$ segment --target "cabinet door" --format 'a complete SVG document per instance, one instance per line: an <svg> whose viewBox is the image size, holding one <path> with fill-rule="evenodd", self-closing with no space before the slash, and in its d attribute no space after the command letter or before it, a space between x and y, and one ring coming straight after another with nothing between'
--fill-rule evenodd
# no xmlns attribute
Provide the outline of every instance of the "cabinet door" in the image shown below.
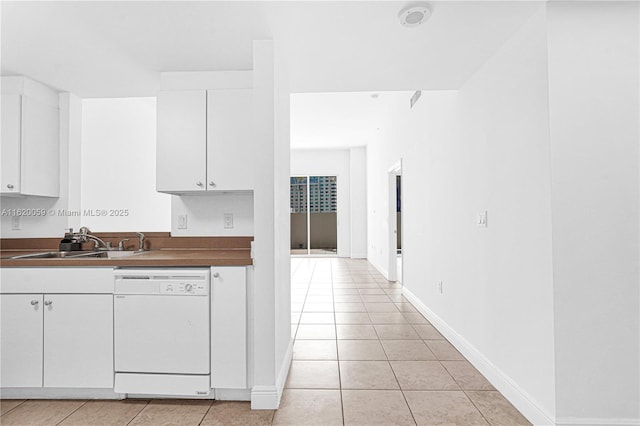
<svg viewBox="0 0 640 426"><path fill-rule="evenodd" d="M0 298L1 321L0 330L0 387L42 387L43 357L43 298L41 294L2 294Z"/></svg>
<svg viewBox="0 0 640 426"><path fill-rule="evenodd" d="M206 91L200 91L167 91L159 93L157 99L157 135L156 156L157 174L156 187L159 192L177 192L206 191Z"/></svg>
<svg viewBox="0 0 640 426"><path fill-rule="evenodd" d="M1 157L1 173L0 193L5 194L20 193L20 149L21 127L21 95L1 94L1 134L0 147Z"/></svg>
<svg viewBox="0 0 640 426"><path fill-rule="evenodd" d="M109 388L113 387L113 295L59 294L54 295L44 294L44 387L76 387Z"/></svg>
<svg viewBox="0 0 640 426"><path fill-rule="evenodd" d="M253 190L254 159L252 145L252 89L234 89L232 90L208 90L207 95L207 190Z"/></svg>
<svg viewBox="0 0 640 426"><path fill-rule="evenodd" d="M31 195L55 197L59 196L59 159L60 155L59 146L59 109L39 100L23 95L22 100L22 128L20 165L21 193L27 195Z"/></svg>
<svg viewBox="0 0 640 426"><path fill-rule="evenodd" d="M246 389L247 385L247 331L246 268L242 267L212 267L211 297L212 309L211 314L212 322L211 355L211 374L212 388Z"/></svg>

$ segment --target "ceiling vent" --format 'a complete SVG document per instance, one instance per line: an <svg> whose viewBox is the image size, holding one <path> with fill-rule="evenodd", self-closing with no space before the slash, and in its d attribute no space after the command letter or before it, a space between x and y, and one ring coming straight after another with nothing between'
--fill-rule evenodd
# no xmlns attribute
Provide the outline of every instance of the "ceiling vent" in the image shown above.
<svg viewBox="0 0 640 426"><path fill-rule="evenodd" d="M414 5L406 8L401 11L398 16L400 23L403 27L411 28L416 27L420 25L424 22L431 16L432 12L430 8L427 4L422 4L420 5Z"/></svg>

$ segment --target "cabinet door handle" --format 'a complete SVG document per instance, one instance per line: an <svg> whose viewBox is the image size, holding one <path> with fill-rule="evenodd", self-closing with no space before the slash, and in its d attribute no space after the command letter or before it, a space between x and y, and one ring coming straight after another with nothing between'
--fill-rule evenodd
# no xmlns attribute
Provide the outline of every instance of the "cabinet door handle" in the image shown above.
<svg viewBox="0 0 640 426"><path fill-rule="evenodd" d="M10 189L14 189L14 185L12 184L7 184L7 188Z"/></svg>
<svg viewBox="0 0 640 426"><path fill-rule="evenodd" d="M214 187L216 186L214 182L212 181L210 181L209 184L209 186Z"/></svg>
<svg viewBox="0 0 640 426"><path fill-rule="evenodd" d="M37 300L33 300L29 303L33 306L35 306L39 304L39 301Z"/></svg>
<svg viewBox="0 0 640 426"><path fill-rule="evenodd" d="M52 305L52 301L50 300L48 300L44 302L45 307L46 306L50 306Z"/></svg>
<svg viewBox="0 0 640 426"><path fill-rule="evenodd" d="M220 276L218 272L215 272L213 275L214 278L218 278Z"/></svg>
<svg viewBox="0 0 640 426"><path fill-rule="evenodd" d="M203 185L203 183L199 181L196 183L197 186L202 187Z"/></svg>

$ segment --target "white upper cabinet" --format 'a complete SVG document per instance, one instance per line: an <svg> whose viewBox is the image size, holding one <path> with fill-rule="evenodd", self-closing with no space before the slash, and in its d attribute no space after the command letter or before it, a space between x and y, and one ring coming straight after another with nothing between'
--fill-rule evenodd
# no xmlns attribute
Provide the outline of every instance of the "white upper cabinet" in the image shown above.
<svg viewBox="0 0 640 426"><path fill-rule="evenodd" d="M59 197L59 113L57 92L41 84L22 77L2 77L1 114L2 127L0 144L2 169L0 179L0 194L5 195L28 195L54 197Z"/></svg>
<svg viewBox="0 0 640 426"><path fill-rule="evenodd" d="M206 161L207 117L206 110L207 106L206 91L197 91L168 91L159 93L157 99L157 150L156 189L161 192L179 192L206 191Z"/></svg>
<svg viewBox="0 0 640 426"><path fill-rule="evenodd" d="M233 90L207 90L207 190L244 190L253 189L253 166L251 145L252 133L251 121L252 109L252 89L237 89Z"/></svg>
<svg viewBox="0 0 640 426"><path fill-rule="evenodd" d="M183 193L214 191L240 191L253 189L253 171L250 146L251 138L251 123L252 91L248 89L225 89L223 90L193 90L163 91L159 93L157 100L157 188L158 192Z"/></svg>

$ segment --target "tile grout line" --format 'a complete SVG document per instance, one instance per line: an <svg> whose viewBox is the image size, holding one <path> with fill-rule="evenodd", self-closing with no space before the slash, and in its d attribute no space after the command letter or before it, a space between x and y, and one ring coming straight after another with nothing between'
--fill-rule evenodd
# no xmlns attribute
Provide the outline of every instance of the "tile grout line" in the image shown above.
<svg viewBox="0 0 640 426"><path fill-rule="evenodd" d="M84 406L90 401L86 400L82 404L63 418L57 423L56 422L56 426L61 424L63 422L74 413Z"/></svg>
<svg viewBox="0 0 640 426"><path fill-rule="evenodd" d="M335 307L335 298L333 276L333 265L331 265L331 285L333 305L334 313L333 311L334 321L334 327L336 339L335 340L336 352L336 356L338 372L339 385L341 412L342 421L342 425L345 426L344 404L343 397L342 380L341 376L340 363L340 356L338 344L337 320L336 316Z"/></svg>
<svg viewBox="0 0 640 426"><path fill-rule="evenodd" d="M458 381L442 362L442 360L439 360L439 361L443 368L447 371L454 381L460 388L460 390L474 407L480 415L485 421L488 425L492 425L492 423L486 418L484 414L475 403L469 396L467 393L467 390L462 387L462 386Z"/></svg>
<svg viewBox="0 0 640 426"><path fill-rule="evenodd" d="M488 425L492 426L493 424L486 418L484 414L472 399L467 393L467 391L463 389L462 391L467 399L471 402L471 403Z"/></svg>
<svg viewBox="0 0 640 426"><path fill-rule="evenodd" d="M388 356L385 349L381 342L380 336L378 334L380 344L382 346L386 356L387 356L387 361L396 381L399 389L407 407L410 413L415 425L417 425L417 422L410 405L409 404L405 394L404 390L398 380L397 375L391 363L391 360L388 359ZM377 335L378 333L374 326Z"/></svg>
<svg viewBox="0 0 640 426"><path fill-rule="evenodd" d="M29 399L25 399L17 405L1 415L0 416L1 417L9 413L17 408L26 402L30 400Z"/></svg>
<svg viewBox="0 0 640 426"><path fill-rule="evenodd" d="M206 411L202 417L198 424L198 426L202 425L202 423L212 408L215 401L215 399L213 399L212 398L211 403Z"/></svg>
<svg viewBox="0 0 640 426"><path fill-rule="evenodd" d="M142 412L146 407L150 404L151 400L147 400L146 404L140 409L136 415L131 418L126 424L126 426L130 425Z"/></svg>

